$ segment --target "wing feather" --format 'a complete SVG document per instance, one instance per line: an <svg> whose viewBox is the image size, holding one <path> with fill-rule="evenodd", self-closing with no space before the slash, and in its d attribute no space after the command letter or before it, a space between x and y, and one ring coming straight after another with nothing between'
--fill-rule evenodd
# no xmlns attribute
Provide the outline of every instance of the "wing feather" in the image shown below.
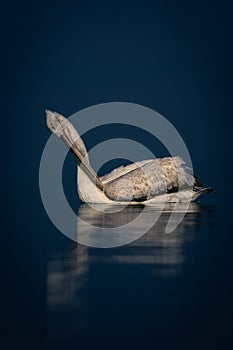
<svg viewBox="0 0 233 350"><path fill-rule="evenodd" d="M121 166L115 169L111 172L101 177L100 178L103 184L105 184L109 182L119 178L134 170L138 170L136 169L141 168L145 165L149 163L154 161L154 159L150 160L139 161L125 166Z"/></svg>
<svg viewBox="0 0 233 350"><path fill-rule="evenodd" d="M123 167L118 168L101 178L104 185L105 194L111 199L117 201L143 201L147 199L150 199L158 195L166 193L176 192L181 189L193 186L194 180L192 173L185 171L184 161L179 157L167 157L165 158L160 158L139 162Z"/></svg>

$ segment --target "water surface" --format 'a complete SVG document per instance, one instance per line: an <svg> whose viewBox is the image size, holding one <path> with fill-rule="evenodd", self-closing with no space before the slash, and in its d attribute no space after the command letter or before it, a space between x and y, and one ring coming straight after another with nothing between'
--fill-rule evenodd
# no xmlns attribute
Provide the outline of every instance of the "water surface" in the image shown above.
<svg viewBox="0 0 233 350"><path fill-rule="evenodd" d="M156 224L142 237L131 244L109 249L92 248L79 244L71 243L71 247L65 252L51 254L48 259L47 282L47 333L49 344L61 347L67 344L89 349L106 347L111 348L127 347L132 348L151 347L161 349L175 347L173 346L195 348L201 344L201 348L215 348L227 349L229 345L228 332L228 319L230 315L223 307L229 295L225 280L228 275L220 273L223 262L215 260L222 247L218 247L220 233L216 229L216 207L192 204L179 226L170 235L164 232L170 213L169 208L165 208ZM129 207L118 213L110 214L97 213L84 205L80 207L79 213L82 218L97 227L116 227L133 220L142 210L140 206L135 208ZM152 214L154 209L150 209Z"/></svg>

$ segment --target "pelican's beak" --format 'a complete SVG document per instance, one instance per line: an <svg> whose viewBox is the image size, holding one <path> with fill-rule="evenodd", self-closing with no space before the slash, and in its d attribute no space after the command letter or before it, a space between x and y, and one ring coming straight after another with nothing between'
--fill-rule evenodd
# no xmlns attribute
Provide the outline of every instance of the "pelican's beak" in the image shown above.
<svg viewBox="0 0 233 350"><path fill-rule="evenodd" d="M46 119L48 128L56 135L63 140L73 154L83 170L84 170L90 179L99 189L103 190L104 187L101 181L85 157L86 149L85 152L77 141L80 137L77 131L71 123L64 117L58 113L46 110ZM84 143L83 145L84 149L85 149Z"/></svg>
<svg viewBox="0 0 233 350"><path fill-rule="evenodd" d="M80 166L88 176L91 180L99 189L103 190L104 187L100 179L93 169L90 165L88 161L83 156L79 150L76 146L75 141L73 144L69 142L67 142L67 138L65 138L62 134L61 138L67 145L77 161L80 165Z"/></svg>
<svg viewBox="0 0 233 350"><path fill-rule="evenodd" d="M73 154L78 162L79 162L80 166L88 176L91 180L99 189L103 190L104 187L100 179L97 175L93 169L87 161L82 155L76 147L70 146L70 150Z"/></svg>

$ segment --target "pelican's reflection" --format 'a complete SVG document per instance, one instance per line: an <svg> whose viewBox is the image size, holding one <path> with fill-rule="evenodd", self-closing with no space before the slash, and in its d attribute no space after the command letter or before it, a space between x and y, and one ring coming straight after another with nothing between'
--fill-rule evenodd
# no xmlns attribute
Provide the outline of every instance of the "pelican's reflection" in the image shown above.
<svg viewBox="0 0 233 350"><path fill-rule="evenodd" d="M170 231L174 231L175 228L179 227L178 232L185 230L186 226L190 224L190 219L199 215L200 209L198 204L194 203L186 204L169 203L164 206L156 206L150 207L146 206L129 206L125 207L117 206L107 206L99 204L94 207L90 207L87 203L80 206L77 218L77 234L76 241L86 246L102 248L110 248L128 244L140 238L146 233L152 231L158 234L166 233L169 225Z"/></svg>
<svg viewBox="0 0 233 350"><path fill-rule="evenodd" d="M122 231L124 235L123 240L126 238L133 241L132 237L137 238L136 232L142 232L143 228L152 227L143 236L131 243L131 248L125 255L125 250L116 251L116 254L110 254L105 258L105 262L111 262L131 264L157 264L156 273L170 274L179 272L174 265L181 264L184 260L184 255L182 251L182 247L185 241L194 239L196 230L200 224L201 212L201 207L196 203L191 203L187 208L182 205L172 204L166 204L161 212L161 207L147 207L139 206L135 207L129 206L117 212L112 213L110 209L101 207L97 210L90 207L84 203L79 209L79 215L83 221L89 224L84 232L82 229L82 225L78 219L78 229L79 239L87 243L98 245L100 236L98 232L99 227L104 230L103 235L103 243L112 244L118 229L123 227ZM174 222L181 222L171 234L166 234L166 229L168 221L170 218L172 212ZM111 235L107 236L108 228L114 228L117 230ZM140 221L136 220L140 216ZM142 211L145 215L141 215Z"/></svg>
<svg viewBox="0 0 233 350"><path fill-rule="evenodd" d="M48 310L48 329L50 337L57 339L65 339L70 337L71 333L76 335L85 330L97 303L102 303L96 298L102 298L101 293L95 292L101 289L104 293L110 282L112 290L116 290L124 285L124 288L134 289L135 294L141 282L138 273L152 283L151 276L159 278L159 283L166 279L166 285L182 272L182 267L191 257L190 249L185 249L200 235L200 227L207 224L212 220L214 208L200 206L195 203L191 203L182 221L171 234L166 234L165 229L171 213L175 207L167 204L158 219L146 234L129 245L124 245L117 248L105 249L95 249L79 244L74 247L63 255L50 259L48 266L48 275L47 282L48 292L47 296ZM126 228L126 236L139 228L133 225L142 226L149 223L142 222L135 224L135 219L142 213L143 207L127 207L115 213L110 213L106 211L99 211L83 204L79 209L79 215L82 220L89 223L85 231L86 236L93 236L97 227L114 228L131 223L130 229ZM148 208L146 219L153 219L156 214L156 208ZM181 205L176 211L177 216L184 213ZM106 297L109 303L114 303L116 299ZM82 230L78 223L77 231ZM156 285L152 284L152 288L157 289Z"/></svg>

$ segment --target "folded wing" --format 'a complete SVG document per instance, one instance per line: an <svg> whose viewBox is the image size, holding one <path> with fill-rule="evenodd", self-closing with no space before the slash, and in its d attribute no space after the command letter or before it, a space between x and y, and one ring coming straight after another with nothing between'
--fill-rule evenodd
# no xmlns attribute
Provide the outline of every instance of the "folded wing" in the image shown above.
<svg viewBox="0 0 233 350"><path fill-rule="evenodd" d="M192 189L195 179L192 173L184 165L184 161L179 157L168 157L164 158L160 158L138 162L122 167L116 169L110 173L102 177L101 180L104 185L104 191L107 197L115 201L136 201L141 202L162 194L176 192L180 190L189 188Z"/></svg>

